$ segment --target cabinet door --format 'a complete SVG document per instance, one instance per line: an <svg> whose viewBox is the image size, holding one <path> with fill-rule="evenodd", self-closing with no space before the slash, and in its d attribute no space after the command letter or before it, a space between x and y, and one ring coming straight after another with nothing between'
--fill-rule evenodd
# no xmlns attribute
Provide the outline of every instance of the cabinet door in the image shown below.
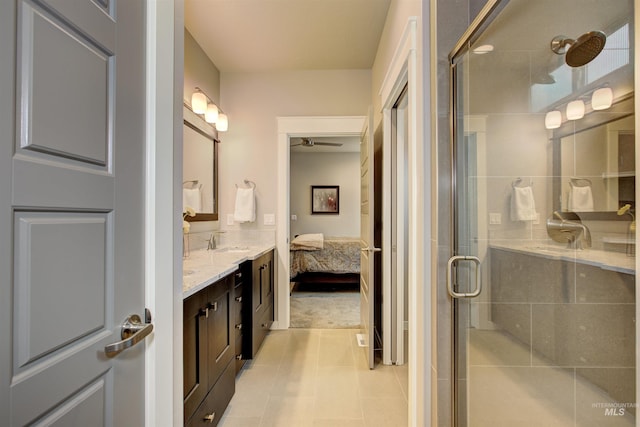
<svg viewBox="0 0 640 427"><path fill-rule="evenodd" d="M271 306L273 303L273 288L274 290L273 281L273 252L270 252L262 257L263 263L263 268L261 272L261 279L262 301L267 307Z"/></svg>
<svg viewBox="0 0 640 427"><path fill-rule="evenodd" d="M263 286L262 280L263 272L264 268L263 257L260 257L253 262L252 283L252 310L254 318L263 312L263 298L264 296L262 288Z"/></svg>
<svg viewBox="0 0 640 427"><path fill-rule="evenodd" d="M185 422L191 417L208 391L207 352L206 342L207 338L207 319L202 309L205 305L205 292L200 292L190 297L184 301L183 310L183 376L184 418Z"/></svg>
<svg viewBox="0 0 640 427"><path fill-rule="evenodd" d="M230 361L234 357L235 343L235 334L233 326L234 315L233 314L233 303L232 290L233 278L230 276L216 283L208 288L207 306L209 313L207 320L208 336L209 384L212 385L216 382Z"/></svg>

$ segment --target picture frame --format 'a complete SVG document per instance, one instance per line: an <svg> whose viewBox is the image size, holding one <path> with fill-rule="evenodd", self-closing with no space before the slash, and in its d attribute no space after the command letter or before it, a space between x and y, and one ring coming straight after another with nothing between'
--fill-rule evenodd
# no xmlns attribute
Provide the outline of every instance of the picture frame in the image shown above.
<svg viewBox="0 0 640 427"><path fill-rule="evenodd" d="M311 188L311 214L339 214L339 186L335 185L313 185Z"/></svg>

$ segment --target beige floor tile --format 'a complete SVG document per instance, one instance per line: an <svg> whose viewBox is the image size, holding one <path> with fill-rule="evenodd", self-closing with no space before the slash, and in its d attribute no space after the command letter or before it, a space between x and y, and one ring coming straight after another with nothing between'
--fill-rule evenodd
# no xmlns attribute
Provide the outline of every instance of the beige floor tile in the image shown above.
<svg viewBox="0 0 640 427"><path fill-rule="evenodd" d="M365 427L364 420L360 419L358 420L336 419L316 419L313 423L313 427Z"/></svg>
<svg viewBox="0 0 640 427"><path fill-rule="evenodd" d="M310 397L280 397L272 396L260 425L262 427L290 427L294 426L298 427L313 426L313 421L312 415L315 403L314 398Z"/></svg>
<svg viewBox="0 0 640 427"><path fill-rule="evenodd" d="M391 397L362 397L362 409L366 427L403 427L408 425L408 413L406 401L403 397L399 398Z"/></svg>
<svg viewBox="0 0 640 427"><path fill-rule="evenodd" d="M240 417L224 416L218 425L226 427L260 427L261 417Z"/></svg>
<svg viewBox="0 0 640 427"><path fill-rule="evenodd" d="M402 398L406 401L399 381L395 372L396 368L393 366L378 365L375 370L358 370L358 378L361 397L398 397Z"/></svg>
<svg viewBox="0 0 640 427"><path fill-rule="evenodd" d="M339 392L332 396L330 395L325 395L315 398L315 404L313 416L313 420L324 419L363 419L362 407L360 398L355 394L349 395L343 392Z"/></svg>

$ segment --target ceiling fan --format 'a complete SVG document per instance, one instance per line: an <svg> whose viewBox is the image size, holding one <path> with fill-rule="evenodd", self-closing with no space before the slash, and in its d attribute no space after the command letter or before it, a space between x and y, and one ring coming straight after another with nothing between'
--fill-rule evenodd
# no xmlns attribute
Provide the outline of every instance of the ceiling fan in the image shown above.
<svg viewBox="0 0 640 427"><path fill-rule="evenodd" d="M343 145L342 143L324 142L319 141L315 141L309 138L301 138L301 142L297 144L292 144L291 147L298 146L312 147L317 145L318 146L332 146L339 147Z"/></svg>

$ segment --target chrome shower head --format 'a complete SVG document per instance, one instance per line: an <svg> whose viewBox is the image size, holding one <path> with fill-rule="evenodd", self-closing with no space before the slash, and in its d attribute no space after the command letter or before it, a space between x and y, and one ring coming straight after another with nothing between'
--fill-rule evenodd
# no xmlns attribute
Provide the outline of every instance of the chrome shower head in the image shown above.
<svg viewBox="0 0 640 427"><path fill-rule="evenodd" d="M579 67L585 65L595 59L605 46L606 40L606 35L600 31L591 31L582 35L576 40L570 39L565 36L557 36L552 39L551 44L551 50L555 53L559 55L565 54L565 60L567 64L572 67Z"/></svg>

